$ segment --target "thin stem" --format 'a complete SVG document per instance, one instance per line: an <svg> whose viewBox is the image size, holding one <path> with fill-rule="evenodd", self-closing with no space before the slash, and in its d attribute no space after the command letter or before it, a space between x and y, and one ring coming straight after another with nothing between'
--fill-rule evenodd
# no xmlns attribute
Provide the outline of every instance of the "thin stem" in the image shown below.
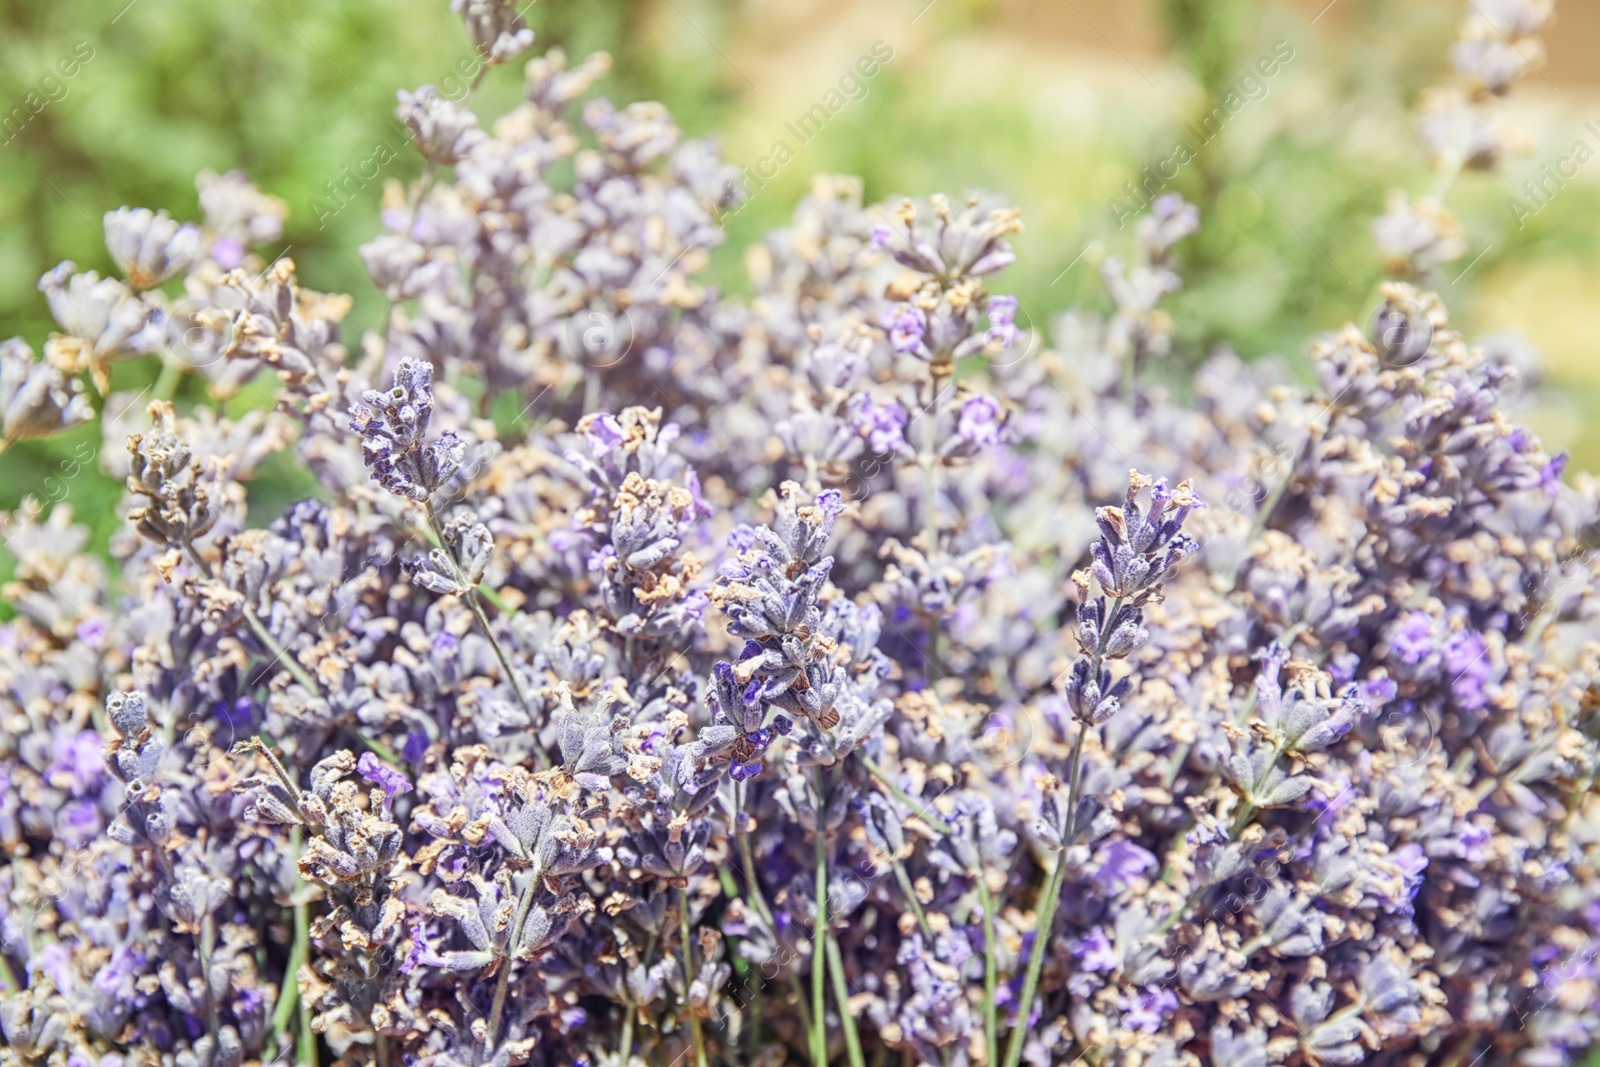
<svg viewBox="0 0 1600 1067"><path fill-rule="evenodd" d="M387 762L398 766L404 762L401 756L379 741L360 734L347 726L344 731L359 744Z"/></svg>
<svg viewBox="0 0 1600 1067"><path fill-rule="evenodd" d="M462 102L462 107L468 107L490 68L490 63L485 62L480 64L479 68L470 84Z"/></svg>
<svg viewBox="0 0 1600 1067"><path fill-rule="evenodd" d="M298 1053L301 1067L317 1067L318 1058L316 1036L312 1029L311 1006L304 996L298 996L298 971L309 959L310 944L309 923L309 900L303 886L293 897L295 933L295 943L291 956L293 968L286 977L295 984L298 1001ZM291 836L298 852L299 840ZM292 835L300 834L299 828L294 828Z"/></svg>
<svg viewBox="0 0 1600 1067"><path fill-rule="evenodd" d="M707 1062L701 1020L689 1001L688 992L694 976L692 953L692 944L687 889L680 889L680 926L682 943L684 978L684 1008L690 1025L695 1051L697 1067L706 1067Z"/></svg>
<svg viewBox="0 0 1600 1067"><path fill-rule="evenodd" d="M1070 847L1076 830L1077 814L1077 802L1081 778L1081 759L1084 740L1088 729L1087 725L1081 724L1075 741L1070 764L1070 780L1069 787L1066 832L1063 839L1063 852Z"/></svg>
<svg viewBox="0 0 1600 1067"><path fill-rule="evenodd" d="M762 985L739 949L740 938L730 935L728 939L729 957L740 986L750 992L750 1018L746 1036L748 1058L753 1061L758 1057ZM722 865L717 868L717 875L724 894L730 901L740 896L731 865ZM742 806L741 783L735 781L731 786L732 814L730 832L736 834L741 823L740 810Z"/></svg>
<svg viewBox="0 0 1600 1067"><path fill-rule="evenodd" d="M985 873L980 867L974 874L984 919L984 984L985 990L984 1017L987 1063L993 1065L999 1063L998 1018L996 999L997 979L996 937L993 901L987 885Z"/></svg>
<svg viewBox="0 0 1600 1067"><path fill-rule="evenodd" d="M749 1049L749 1058L752 1063L757 1059L760 1047L760 1043L762 1016L762 995L763 985L758 978L751 990L750 1018L748 1043Z"/></svg>
<svg viewBox="0 0 1600 1067"><path fill-rule="evenodd" d="M303 669L290 653L273 637L248 603L242 605L242 612L253 633L274 657L273 663L282 663L284 667L295 680L319 699L322 695L320 687ZM208 562L201 556L191 539L185 539L183 545L192 562L207 580L214 580L214 573Z"/></svg>
<svg viewBox="0 0 1600 1067"><path fill-rule="evenodd" d="M211 977L213 944L215 939L215 919L209 911L202 919L198 943L199 959L207 1018L206 1022L208 1031L214 1042L218 1040L217 1011L214 1002Z"/></svg>
<svg viewBox="0 0 1600 1067"><path fill-rule="evenodd" d="M469 586L465 573L445 538L442 526L430 499L423 502L429 525L442 552L448 561L459 585L465 589L462 599L466 602L491 646L521 709L531 722L536 719L536 715L506 652L495 634L483 607L476 587ZM549 768L549 759L542 746L535 744L534 753L541 768Z"/></svg>
<svg viewBox="0 0 1600 1067"><path fill-rule="evenodd" d="M508 616L516 614L516 609L495 590L489 587L488 583L480 583L477 588L478 595L495 607L497 611Z"/></svg>
<svg viewBox="0 0 1600 1067"><path fill-rule="evenodd" d="M823 946L827 915L827 872L825 831L826 807L823 796L820 770L816 776L817 790L817 804L814 849L815 857L815 910L812 937L812 1056L815 1067L826 1067L827 1058L825 1024L825 978L826 964Z"/></svg>
<svg viewBox="0 0 1600 1067"><path fill-rule="evenodd" d="M933 831L940 836L945 836L951 833L950 829L941 822L928 819L915 801L890 779L885 771L869 756L862 753L861 760L866 769L898 799L908 807Z"/></svg>
<svg viewBox="0 0 1600 1067"><path fill-rule="evenodd" d="M931 943L933 939L932 931L920 903L915 894L914 888L902 863L897 857L890 856L892 868L902 891L924 937Z"/></svg>
<svg viewBox="0 0 1600 1067"><path fill-rule="evenodd" d="M243 614L257 637L274 657L274 663L281 662L289 674L303 687L319 699L322 695L320 687L300 665L289 651L277 642L257 616L252 607L247 604L243 608Z"/></svg>
<svg viewBox="0 0 1600 1067"><path fill-rule="evenodd" d="M510 975L536 888L543 878L539 866L534 866L527 885L520 896L514 917L507 946L507 952L502 961L502 969L498 977L485 1036L484 1055L491 1055L498 1041L498 1034L508 990Z"/></svg>
<svg viewBox="0 0 1600 1067"><path fill-rule="evenodd" d="M833 931L827 931L825 939L826 952L834 989L834 996L840 1015L850 1067L866 1067L855 1022L848 1000L848 988L844 973L842 957L837 938Z"/></svg>
<svg viewBox="0 0 1600 1067"><path fill-rule="evenodd" d="M1252 522L1251 527L1244 541L1247 548L1253 544L1265 529L1273 513L1293 480L1295 471L1291 464L1280 483L1275 486L1263 502ZM1309 451L1314 435L1308 432L1306 443L1295 455L1302 455ZM1236 570L1229 592L1238 588L1240 571Z"/></svg>
<svg viewBox="0 0 1600 1067"><path fill-rule="evenodd" d="M631 1062L632 1054L635 1013L635 1007L631 1001L625 1005L625 1016L619 1049L621 1060L624 1067Z"/></svg>
<svg viewBox="0 0 1600 1067"><path fill-rule="evenodd" d="M745 873L745 882L749 892L751 902L769 930L776 937L777 927L773 916L756 879L756 869L747 833L736 834ZM803 1029L809 1034L811 1030L811 1019L799 977L793 968L784 967L783 972L791 987Z"/></svg>
<svg viewBox="0 0 1600 1067"><path fill-rule="evenodd" d="M1070 783L1065 833L1041 899L1038 918L1035 925L1035 936L1016 1017L1007 1048L1004 1067L1016 1067L1020 1061L1024 1036L1048 947L1053 920L1060 900L1066 865L1066 859L1076 827L1077 794L1080 780L1083 743L1089 727L1081 723L1071 757Z"/></svg>
<svg viewBox="0 0 1600 1067"><path fill-rule="evenodd" d="M259 752L266 757L272 770L298 806L301 795L299 788L268 745L257 735L236 745L234 751L238 752L251 751ZM291 836L292 845L297 854L301 844L298 826Z"/></svg>
<svg viewBox="0 0 1600 1067"><path fill-rule="evenodd" d="M1244 828L1255 811L1255 805L1247 800L1242 800L1238 811L1229 831L1229 839L1236 839Z"/></svg>
<svg viewBox="0 0 1600 1067"><path fill-rule="evenodd" d="M1124 364L1121 385L1121 398L1132 406L1134 399L1138 369L1138 356L1139 346L1137 334L1130 341L1128 346L1127 357Z"/></svg>
<svg viewBox="0 0 1600 1067"><path fill-rule="evenodd" d="M943 380L943 375L933 374L930 378L930 391L929 416L925 433L924 453L921 458L924 474L926 504L924 520L925 551L928 559L933 560L937 546L937 523L936 506L938 486L937 469L937 444L938 402ZM941 622L940 616L935 612L929 616L928 651L928 669L930 684L940 678L939 645Z"/></svg>
<svg viewBox="0 0 1600 1067"><path fill-rule="evenodd" d="M601 387L598 369L591 365L585 369L585 385L583 403L583 413L589 413L595 411L599 403Z"/></svg>
<svg viewBox="0 0 1600 1067"><path fill-rule="evenodd" d="M162 361L162 369L153 390L154 397L163 400L171 399L182 376L184 368L182 364L168 352L163 352L161 357Z"/></svg>
<svg viewBox="0 0 1600 1067"><path fill-rule="evenodd" d="M301 954L301 945L297 937L286 965L283 982L280 987L278 999L271 1022L272 1046L276 1046L278 1036L286 1032L298 1001L298 988L297 973L299 968L305 961ZM292 850L298 854L300 843L299 828L295 828L291 835Z"/></svg>

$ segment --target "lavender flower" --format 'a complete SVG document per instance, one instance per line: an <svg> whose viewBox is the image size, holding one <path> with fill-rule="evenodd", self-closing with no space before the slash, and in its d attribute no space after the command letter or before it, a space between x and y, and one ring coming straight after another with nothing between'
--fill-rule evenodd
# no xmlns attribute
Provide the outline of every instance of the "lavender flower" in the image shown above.
<svg viewBox="0 0 1600 1067"><path fill-rule="evenodd" d="M465 456L465 442L450 430L430 442L425 439L434 408L432 365L407 358L396 367L393 388L384 394L372 389L362 393L363 403L351 406L351 429L362 436L362 457L376 481L390 492L424 502L457 472Z"/></svg>
<svg viewBox="0 0 1600 1067"><path fill-rule="evenodd" d="M223 1067L331 1052L338 1065L684 1062L1046 1064L1082 1056L1111 1064L1577 1063L1594 1030L1600 896L1587 785L1599 765L1593 487L1513 420L1537 378L1526 345L1464 338L1436 294L1390 282L1372 319L1312 339L1310 386L1219 351L1178 391L1139 373L1170 350L1181 250L1199 212L1162 196L1102 272L1114 311L1058 319L1037 359L989 359L1021 340L1016 299L991 293L1021 221L985 199L870 205L850 179L820 178L788 224L751 249L748 302L707 284L719 216L748 195L710 142L685 140L661 105L618 106L593 92L609 61L549 53L528 62L520 102L492 124L424 89L401 108L429 172L361 253L393 314L350 355L339 335L351 298L314 292L254 250L281 237L285 208L238 173L201 175L199 225L132 208L108 216L108 245L126 282L58 267L40 284L59 329L38 359L21 339L0 346L0 442L7 446L100 419L101 463L126 486L108 568L68 506L29 500L4 522L9 613L0 636L0 1043L31 1063ZM1460 81L1424 102L1426 140L1448 166L1490 166L1513 146L1495 104L1533 61L1548 3L1480 0L1453 55ZM82 378L107 389L111 364L182 344L176 361L216 398L273 387L274 407L235 418L181 401L88 404ZM1377 233L1395 271L1421 283L1460 250L1442 201L1397 200ZM453 3L479 60L494 78L531 40L511 4ZM279 453L318 480L318 495L257 522L248 477ZM1175 488L1128 469L1128 458L1195 473Z"/></svg>

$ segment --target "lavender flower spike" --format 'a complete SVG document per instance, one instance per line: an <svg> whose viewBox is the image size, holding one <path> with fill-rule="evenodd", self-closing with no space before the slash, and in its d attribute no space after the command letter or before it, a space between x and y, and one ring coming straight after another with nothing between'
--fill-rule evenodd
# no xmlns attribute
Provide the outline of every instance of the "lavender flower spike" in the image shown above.
<svg viewBox="0 0 1600 1067"><path fill-rule="evenodd" d="M432 443L425 440L434 405L432 364L407 357L400 360L396 369L393 386L387 393L369 389L362 394L363 403L352 405L350 428L360 434L363 458L375 479L388 491L420 502L425 501L457 471L465 456L465 443L452 431L447 431Z"/></svg>

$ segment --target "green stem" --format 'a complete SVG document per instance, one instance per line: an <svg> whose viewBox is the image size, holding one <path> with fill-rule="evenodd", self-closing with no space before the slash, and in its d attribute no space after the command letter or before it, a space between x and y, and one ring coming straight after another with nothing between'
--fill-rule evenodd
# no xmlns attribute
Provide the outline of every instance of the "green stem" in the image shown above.
<svg viewBox="0 0 1600 1067"><path fill-rule="evenodd" d="M932 944L933 934L920 903L915 894L914 888L902 863L897 857L890 856L892 868L903 893L923 935Z"/></svg>
<svg viewBox="0 0 1600 1067"><path fill-rule="evenodd" d="M825 942L828 962L834 988L834 995L841 1019L850 1067L866 1067L855 1022L848 1001L848 986L845 978L842 956L836 935L830 930L826 933Z"/></svg>
<svg viewBox="0 0 1600 1067"><path fill-rule="evenodd" d="M751 993L750 1023L748 1044L749 1050L748 1054L750 1062L755 1062L759 1055L762 1018L762 995L763 985L758 978L752 988Z"/></svg>
<svg viewBox="0 0 1600 1067"><path fill-rule="evenodd" d="M251 606L244 605L243 614L256 636L274 657L274 662L279 662L298 683L319 699L322 694L319 686L300 665L291 653L274 638L257 616Z"/></svg>
<svg viewBox="0 0 1600 1067"><path fill-rule="evenodd" d="M985 1036L987 1052L987 1063L993 1065L999 1063L998 1018L996 1000L997 978L996 935L993 903L984 872L980 867L974 874L984 918L984 984L985 988L984 1011Z"/></svg>
<svg viewBox="0 0 1600 1067"><path fill-rule="evenodd" d="M1247 800L1242 800L1237 814L1230 828L1229 835L1230 839L1236 839L1244 828L1255 811L1255 806Z"/></svg>
<svg viewBox="0 0 1600 1067"><path fill-rule="evenodd" d="M1083 744L1088 727L1080 723L1080 729L1074 743L1071 759L1066 832L1063 839L1063 852L1070 846L1075 834L1077 818L1077 800L1080 788Z"/></svg>
<svg viewBox="0 0 1600 1067"><path fill-rule="evenodd" d="M322 694L319 686L303 669L289 652L273 637L248 603L242 605L242 612L253 633L274 657L274 663L281 663L294 679L320 700ZM207 580L214 580L214 573L208 562L201 556L191 540L185 540L183 544L192 562Z"/></svg>
<svg viewBox="0 0 1600 1067"><path fill-rule="evenodd" d="M680 889L680 926L682 943L684 978L684 1009L687 1014L694 1044L697 1067L706 1067L707 1063L701 1022L687 996L694 977L689 902L686 889Z"/></svg>
<svg viewBox="0 0 1600 1067"><path fill-rule="evenodd" d="M318 1056L316 1036L312 1029L311 1005L304 997L298 995L298 968L309 961L309 900L305 893L305 887L300 887L294 897L295 944L290 960L298 957L299 961L286 977L294 983L298 1004L298 1055L301 1067L317 1067Z"/></svg>
<svg viewBox="0 0 1600 1067"><path fill-rule="evenodd" d="M376 740L364 736L353 729L346 728L345 732L358 743L385 761L398 766L403 762L402 758L387 746Z"/></svg>
<svg viewBox="0 0 1600 1067"><path fill-rule="evenodd" d="M208 1031L214 1043L218 1040L217 1012L213 997L211 977L213 944L215 939L215 923L213 915L208 912L202 919L198 945L198 950L207 1019L206 1020Z"/></svg>
<svg viewBox="0 0 1600 1067"><path fill-rule="evenodd" d="M162 369L153 390L154 397L163 400L170 400L175 392L184 370L183 365L169 353L162 352Z"/></svg>
<svg viewBox="0 0 1600 1067"><path fill-rule="evenodd" d="M632 1054L635 1013L635 1007L630 1001L625 1007L625 1017L619 1049L622 1065L626 1067L631 1062Z"/></svg>
<svg viewBox="0 0 1600 1067"><path fill-rule="evenodd" d="M498 977L485 1036L484 1055L491 1055L498 1042L498 1034L508 990L510 975L536 888L542 879L540 868L536 864L527 885L519 898L511 929L506 953L502 961L502 969Z"/></svg>
<svg viewBox="0 0 1600 1067"><path fill-rule="evenodd" d="M773 914L767 904L756 878L756 871L748 834L741 833L736 835L745 873L745 882L748 888L751 902L771 933L775 936L777 929ZM803 1030L810 1034L812 1028L810 1014L799 978L794 968L783 967L783 972L791 987Z"/></svg>
<svg viewBox="0 0 1600 1067"><path fill-rule="evenodd" d="M751 995L751 1019L747 1039L749 1060L756 1059L759 1046L760 1006L761 987L759 981L753 977L749 963L739 951L740 938L729 934L727 940L730 963L740 987L749 991ZM717 877L725 896L730 900L740 897L731 867L727 864L717 867ZM733 826L738 824L740 801L738 786L736 782L733 789Z"/></svg>
<svg viewBox="0 0 1600 1067"><path fill-rule="evenodd" d="M1089 727L1081 723L1072 753L1066 826L1061 848L1057 854L1039 905L1039 916L1035 925L1035 936L1016 1017L1007 1047L1004 1067L1016 1067L1020 1061L1024 1036L1049 943L1054 916L1059 905L1066 864L1066 859L1076 827L1077 794L1080 781L1083 743Z"/></svg>
<svg viewBox="0 0 1600 1067"><path fill-rule="evenodd" d="M504 615L511 616L517 614L516 610L495 590L486 583L480 583L476 590L479 596L488 602Z"/></svg>
<svg viewBox="0 0 1600 1067"><path fill-rule="evenodd" d="M271 1022L271 1045L276 1046L278 1037L287 1031L289 1020L293 1017L298 1000L298 984L295 975L302 962L296 954L291 954L286 968L285 981L280 993Z"/></svg>
<svg viewBox="0 0 1600 1067"><path fill-rule="evenodd" d="M894 796L907 806L933 831L940 836L945 836L952 832L940 821L928 819L915 801L890 779L884 770L870 757L862 753L861 759L866 769Z"/></svg>
<svg viewBox="0 0 1600 1067"><path fill-rule="evenodd" d="M481 629L491 646L521 709L532 723L537 717L506 652L496 636L484 611L476 587L468 587L465 573L445 539L443 529L432 503L430 499L423 504L429 523L441 551L449 562L459 586L467 587L462 596L478 622ZM549 759L542 746L536 744L533 750L541 769L549 768Z"/></svg>
<svg viewBox="0 0 1600 1067"><path fill-rule="evenodd" d="M938 481L937 476L937 444L938 402L943 380L942 375L934 374L930 377L931 394L922 463L924 470L926 504L924 520L925 551L929 562L933 561L937 546L937 521L936 508ZM941 620L936 612L929 615L928 652L928 676L931 684L940 678L939 647Z"/></svg>
<svg viewBox="0 0 1600 1067"><path fill-rule="evenodd" d="M827 865L825 832L826 810L819 770L817 777L817 804L814 849L815 857L815 911L812 938L812 1056L814 1067L827 1067L827 1048L825 1028L825 977L826 965L823 945L827 920Z"/></svg>

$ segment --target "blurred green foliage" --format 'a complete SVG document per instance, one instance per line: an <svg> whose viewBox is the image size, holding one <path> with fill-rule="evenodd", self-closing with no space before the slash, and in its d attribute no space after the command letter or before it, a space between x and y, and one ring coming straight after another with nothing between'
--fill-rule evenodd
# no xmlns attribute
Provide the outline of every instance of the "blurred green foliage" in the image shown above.
<svg viewBox="0 0 1600 1067"><path fill-rule="evenodd" d="M1431 182L1413 135L1416 94L1444 76L1461 4L1346 0L1318 26L1303 11L1265 0L1148 0L1167 58L1120 55L1140 103L1106 92L1087 121L1062 121L1060 101L1041 101L1027 80L1049 67L1012 67L1006 48L1034 47L995 0L945 0L909 24L924 3L878 0L863 7L895 28L896 59L736 217L712 264L716 281L736 291L744 285L740 249L786 221L817 171L861 175L868 198L991 189L1022 207L1028 229L1018 240L1019 263L1002 281L1020 296L1023 321L1045 328L1052 313L1073 303L1103 304L1097 260L1129 251L1133 231L1109 207L1230 91L1283 41L1295 55L1168 186L1201 205L1203 231L1184 245L1186 289L1169 303L1177 324L1175 373L1225 342L1247 357L1279 352L1301 367L1306 336L1367 314L1380 276L1369 225L1391 186L1421 194ZM348 337L375 323L383 305L368 286L355 248L375 233L383 183L414 178L419 161L404 152L348 206L318 223L328 183L393 139L394 90L450 78L470 49L446 1L372 2L125 0L0 1L0 336L20 333L37 347L51 328L35 279L62 257L106 271L99 216L122 203L166 208L181 218L196 215L195 173L240 167L291 209L280 250L295 258L305 285L356 295ZM603 91L618 100L663 98L689 135L730 130L729 160L753 162L786 118L741 73L767 14L750 0L590 0L582 5L530 4L526 13L544 48L557 43L576 56L603 47L617 60ZM1481 259L1444 293L1466 328L1475 329L1473 289L1533 262L1595 263L1597 185L1575 184L1521 230L1504 201L1550 153L1544 146L1500 177L1462 177L1450 196ZM98 431L91 426L57 441L21 444L4 454L0 509L34 492ZM72 479L66 495L106 544L119 487L91 474ZM266 470L253 491L256 515L266 516L309 484L287 463ZM516 69L492 71L475 100L482 116L500 114L520 92ZM155 360L118 367L116 388L142 389L159 371ZM1600 374L1577 379L1572 395L1600 407ZM802 70L820 92L837 72ZM60 62L93 51L67 79ZM786 75L755 71L766 86Z"/></svg>

